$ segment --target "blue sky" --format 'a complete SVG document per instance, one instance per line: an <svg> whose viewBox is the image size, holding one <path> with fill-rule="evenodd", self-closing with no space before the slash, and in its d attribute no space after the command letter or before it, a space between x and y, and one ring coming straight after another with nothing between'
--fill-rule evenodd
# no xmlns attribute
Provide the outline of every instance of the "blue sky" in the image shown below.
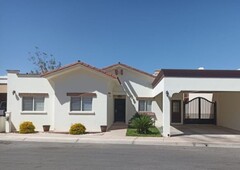
<svg viewBox="0 0 240 170"><path fill-rule="evenodd" d="M59 0L20 0L0 0L0 75L6 74L6 69L20 69L23 73L28 72L34 67L28 60L28 52L34 52L34 47L38 46L41 50L54 55L56 59L64 64L68 64L80 60L97 67L102 67L110 65L114 63L121 62L151 73L156 69L165 68L181 68L194 69L200 67L207 69L236 69L240 68L240 0L142 0L67 0L63 1Z"/></svg>

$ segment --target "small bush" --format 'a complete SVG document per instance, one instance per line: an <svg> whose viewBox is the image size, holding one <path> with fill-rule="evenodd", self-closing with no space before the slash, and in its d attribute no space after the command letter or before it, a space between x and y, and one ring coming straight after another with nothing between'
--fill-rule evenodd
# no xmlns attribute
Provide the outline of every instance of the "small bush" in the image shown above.
<svg viewBox="0 0 240 170"><path fill-rule="evenodd" d="M137 129L137 132L141 134L147 134L149 130L150 127L153 126L154 121L153 121L151 117L145 114L136 114L138 115L134 115L130 122L130 126Z"/></svg>
<svg viewBox="0 0 240 170"><path fill-rule="evenodd" d="M19 127L20 131L19 129L19 133L25 134L28 133L34 133L35 131L35 127L32 122L28 121L24 121L26 122L21 123Z"/></svg>
<svg viewBox="0 0 240 170"><path fill-rule="evenodd" d="M84 134L86 130L85 126L80 123L75 123L77 124L73 124L70 129L69 132L70 134L75 135Z"/></svg>

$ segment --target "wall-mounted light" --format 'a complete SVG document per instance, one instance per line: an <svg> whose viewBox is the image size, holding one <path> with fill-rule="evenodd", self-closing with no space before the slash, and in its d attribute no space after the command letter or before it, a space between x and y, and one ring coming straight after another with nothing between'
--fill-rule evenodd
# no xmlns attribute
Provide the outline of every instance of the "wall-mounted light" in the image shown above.
<svg viewBox="0 0 240 170"><path fill-rule="evenodd" d="M108 96L111 97L111 92L108 92Z"/></svg>
<svg viewBox="0 0 240 170"><path fill-rule="evenodd" d="M166 96L169 97L169 93L170 92L166 91Z"/></svg>
<svg viewBox="0 0 240 170"><path fill-rule="evenodd" d="M14 89L12 92L12 95L15 95L16 93L16 91Z"/></svg>

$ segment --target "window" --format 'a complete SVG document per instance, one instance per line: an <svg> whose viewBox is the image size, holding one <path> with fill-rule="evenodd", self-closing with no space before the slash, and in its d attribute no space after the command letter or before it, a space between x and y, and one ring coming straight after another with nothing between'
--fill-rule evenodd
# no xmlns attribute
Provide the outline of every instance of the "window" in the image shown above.
<svg viewBox="0 0 240 170"><path fill-rule="evenodd" d="M151 109L152 101L150 100L139 100L139 111L151 111Z"/></svg>
<svg viewBox="0 0 240 170"><path fill-rule="evenodd" d="M178 101L173 101L172 106L172 112L176 113L177 111L177 113L180 112L180 102Z"/></svg>
<svg viewBox="0 0 240 170"><path fill-rule="evenodd" d="M44 97L23 97L22 102L22 110L25 111L44 111Z"/></svg>
<svg viewBox="0 0 240 170"><path fill-rule="evenodd" d="M82 96L84 97L71 97L70 107L70 111L92 111L92 97L86 96Z"/></svg>

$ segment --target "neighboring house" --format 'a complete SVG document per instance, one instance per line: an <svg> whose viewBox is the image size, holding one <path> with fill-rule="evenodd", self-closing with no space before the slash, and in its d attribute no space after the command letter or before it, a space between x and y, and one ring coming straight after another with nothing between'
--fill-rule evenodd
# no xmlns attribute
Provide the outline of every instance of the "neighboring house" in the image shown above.
<svg viewBox="0 0 240 170"><path fill-rule="evenodd" d="M149 114L156 119L156 126L161 127L163 136L170 136L170 124L198 123L210 123L228 127L233 129L240 130L240 107L238 103L240 100L240 71L206 70L159 70L153 75L120 63L101 69L96 68L82 62L75 63L41 75L22 74L17 70L8 70L8 78L7 111L11 113L12 131L18 130L20 123L27 120L32 121L38 131L42 131L42 125L51 125L51 130L64 132L69 130L70 125L78 122L83 123L89 132L100 132L100 126L107 126L108 128L115 122L123 122L127 123L136 112ZM199 95L192 97L194 93L210 93L212 100L210 101L198 97Z"/></svg>
<svg viewBox="0 0 240 170"><path fill-rule="evenodd" d="M0 132L4 132L5 130L5 116L4 118L6 109L7 93L7 76L0 76Z"/></svg>

